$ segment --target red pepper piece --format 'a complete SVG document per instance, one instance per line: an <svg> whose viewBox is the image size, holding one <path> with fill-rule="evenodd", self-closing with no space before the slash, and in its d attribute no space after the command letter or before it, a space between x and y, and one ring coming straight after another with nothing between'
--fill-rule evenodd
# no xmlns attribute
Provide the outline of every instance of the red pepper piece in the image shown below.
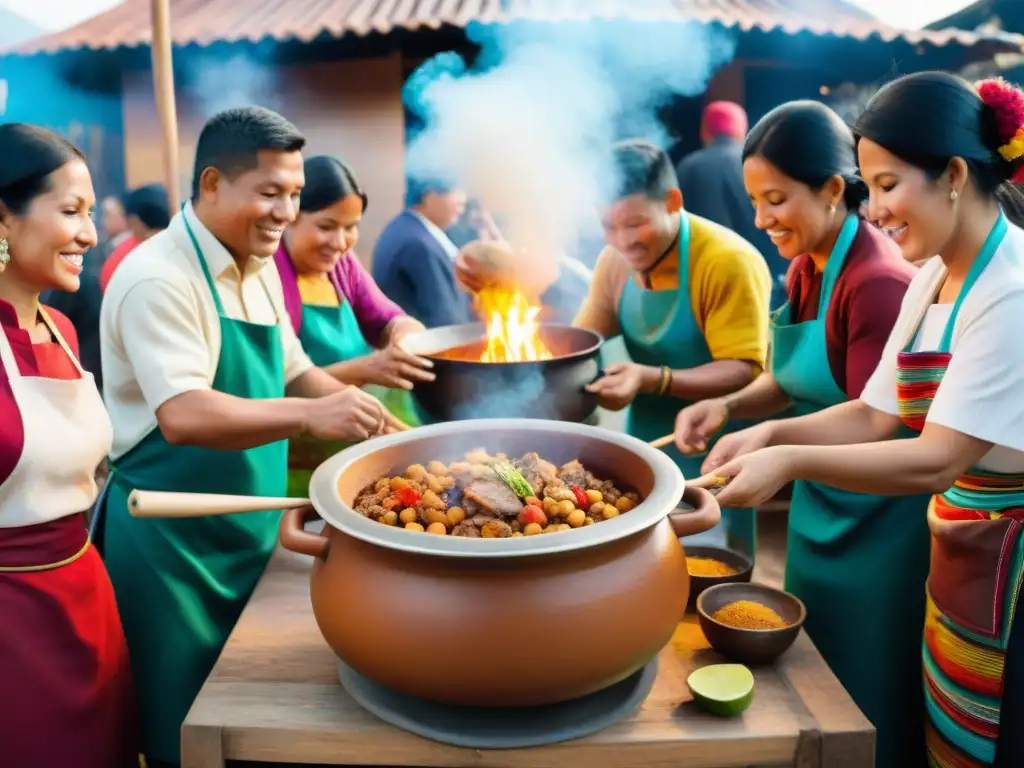
<svg viewBox="0 0 1024 768"><path fill-rule="evenodd" d="M397 497L404 507L414 507L420 502L420 496L412 487L403 487L397 493Z"/></svg>
<svg viewBox="0 0 1024 768"><path fill-rule="evenodd" d="M589 503L586 492L578 486L569 486L576 498L578 508L586 509Z"/></svg>

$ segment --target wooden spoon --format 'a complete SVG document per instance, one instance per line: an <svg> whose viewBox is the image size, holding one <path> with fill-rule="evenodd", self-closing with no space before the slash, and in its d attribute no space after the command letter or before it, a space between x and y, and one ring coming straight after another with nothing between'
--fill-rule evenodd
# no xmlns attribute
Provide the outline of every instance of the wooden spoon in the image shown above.
<svg viewBox="0 0 1024 768"><path fill-rule="evenodd" d="M223 515L250 512L281 510L312 506L310 500L302 498L269 497L133 490L127 501L131 516L142 518L186 518Z"/></svg>
<svg viewBox="0 0 1024 768"><path fill-rule="evenodd" d="M723 488L728 483L728 478L721 475L717 475L712 472L691 480L686 481L686 486L704 488L708 490L714 490ZM648 442L650 446L657 449L661 449L669 446L674 443L674 434L669 434Z"/></svg>

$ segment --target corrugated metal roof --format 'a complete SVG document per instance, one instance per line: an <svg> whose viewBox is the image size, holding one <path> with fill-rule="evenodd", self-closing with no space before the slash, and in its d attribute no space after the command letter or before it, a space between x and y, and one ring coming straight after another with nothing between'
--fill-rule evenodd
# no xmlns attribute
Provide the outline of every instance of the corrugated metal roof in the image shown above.
<svg viewBox="0 0 1024 768"><path fill-rule="evenodd" d="M446 25L464 27L471 22L498 23L520 20L547 21L579 21L597 17L660 22L700 21L738 29L831 35L862 40L874 37L886 41L902 39L912 44L973 46L985 42L1006 50L1024 50L1024 36L1001 33L994 35L955 29L902 31L884 24L843 0L171 0L172 37L175 45L206 45L221 41L258 41L266 39L310 41L323 34L337 37L406 30L436 29ZM151 40L150 0L128 1L64 31L40 37L10 51L23 54L78 49L107 49L148 45Z"/></svg>

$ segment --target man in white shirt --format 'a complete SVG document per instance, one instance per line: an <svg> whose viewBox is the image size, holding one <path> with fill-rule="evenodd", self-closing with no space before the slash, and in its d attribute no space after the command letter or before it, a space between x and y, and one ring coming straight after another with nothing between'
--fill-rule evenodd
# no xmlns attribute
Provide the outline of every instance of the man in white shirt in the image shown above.
<svg viewBox="0 0 1024 768"><path fill-rule="evenodd" d="M223 111L207 122L198 140L191 199L165 230L140 245L125 259L110 281L100 316L105 398L114 428L112 471L98 533L124 625L139 697L144 753L151 768L179 763L179 727L271 555L276 540L279 512L186 519L138 519L129 514L126 500L133 489L272 496L286 494L287 440L304 433L330 440L360 440L401 426L376 399L316 368L305 354L288 321L280 281L271 261L286 226L296 218L303 178L302 134L280 115L257 107Z"/></svg>

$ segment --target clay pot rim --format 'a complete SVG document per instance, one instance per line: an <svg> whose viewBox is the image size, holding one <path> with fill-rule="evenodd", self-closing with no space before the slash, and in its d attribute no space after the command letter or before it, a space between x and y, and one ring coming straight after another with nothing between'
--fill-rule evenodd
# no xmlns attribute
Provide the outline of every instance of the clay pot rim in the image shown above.
<svg viewBox="0 0 1024 768"><path fill-rule="evenodd" d="M502 366L550 365L593 355L600 349L605 340L603 336L595 331L559 323L540 323L541 330L565 331L593 337L593 342L586 348L567 354L556 356L549 360L502 363L492 363L464 360L451 360L436 357L437 354L453 347L474 342L484 337L486 333L486 325L480 322L466 324L443 326L409 334L401 339L400 346L410 352L442 363L475 368L491 368ZM455 335L455 344L450 343L452 339L441 345L425 343L434 336L442 336L443 332Z"/></svg>
<svg viewBox="0 0 1024 768"><path fill-rule="evenodd" d="M420 555L486 559L540 556L597 547L641 532L664 520L679 504L685 489L685 481L679 468L664 452L626 434L598 427L542 419L480 419L439 423L371 440L347 448L326 461L315 470L310 482L310 499L318 514L332 527L370 544ZM586 528L528 537L501 539L480 539L433 536L384 525L359 515L339 498L337 488L339 477L356 462L377 452L433 437L471 433L483 434L496 431L535 432L549 439L560 434L571 434L598 442L619 446L639 455L650 467L654 476L653 490L640 504L628 513Z"/></svg>

